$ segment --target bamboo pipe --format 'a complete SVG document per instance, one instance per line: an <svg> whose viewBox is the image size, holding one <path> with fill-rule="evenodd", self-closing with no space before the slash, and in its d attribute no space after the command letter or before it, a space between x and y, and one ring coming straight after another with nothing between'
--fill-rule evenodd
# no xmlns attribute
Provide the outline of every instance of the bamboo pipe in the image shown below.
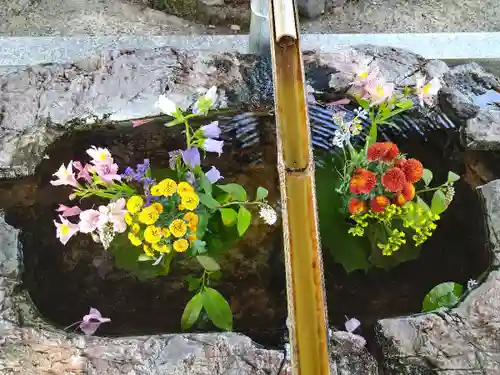
<svg viewBox="0 0 500 375"><path fill-rule="evenodd" d="M283 211L283 229L286 271L292 370L294 375L330 375L327 345L327 319L323 275L323 266L318 231L313 158L304 79L304 70L300 47L296 7L293 0L270 0L271 53L273 65L273 73L278 155L278 168Z"/></svg>

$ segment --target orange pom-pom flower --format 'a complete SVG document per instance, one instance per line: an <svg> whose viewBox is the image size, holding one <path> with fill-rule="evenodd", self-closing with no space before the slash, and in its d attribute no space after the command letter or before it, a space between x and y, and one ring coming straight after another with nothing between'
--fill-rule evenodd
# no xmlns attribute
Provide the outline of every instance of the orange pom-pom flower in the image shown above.
<svg viewBox="0 0 500 375"><path fill-rule="evenodd" d="M348 205L348 209L349 211L352 215L356 215L361 214L367 211L367 206L366 202L357 198L353 197L354 198L351 198Z"/></svg>
<svg viewBox="0 0 500 375"><path fill-rule="evenodd" d="M364 194L368 193L372 190L376 183L376 177L375 173L363 168L357 168L354 172L349 184L349 188L351 193L356 194Z"/></svg>
<svg viewBox="0 0 500 375"><path fill-rule="evenodd" d="M415 195L416 194L414 185L410 183L406 183L403 187L402 192L401 192L405 200L406 201L410 201L414 199Z"/></svg>
<svg viewBox="0 0 500 375"><path fill-rule="evenodd" d="M396 144L389 142L378 142L373 144L368 148L367 153L367 159L370 161L378 161L391 162L399 154L399 150Z"/></svg>
<svg viewBox="0 0 500 375"><path fill-rule="evenodd" d="M399 193L396 193L393 199L393 203L398 206L402 206L407 202L404 196L401 192L397 192Z"/></svg>
<svg viewBox="0 0 500 375"><path fill-rule="evenodd" d="M403 169L405 164L406 164L406 159L400 158L395 161L394 166L398 168Z"/></svg>
<svg viewBox="0 0 500 375"><path fill-rule="evenodd" d="M390 203L390 202L389 198L385 196L379 195L371 199L370 203L370 207L372 211L378 213L383 212Z"/></svg>
<svg viewBox="0 0 500 375"><path fill-rule="evenodd" d="M424 170L422 163L416 159L408 159L404 165L402 169L405 175L406 179L409 183L415 183L421 179L423 175L423 168Z"/></svg>
<svg viewBox="0 0 500 375"><path fill-rule="evenodd" d="M399 168L394 167L388 170L382 177L381 181L385 188L390 192L400 192L403 188L406 182L406 178L404 172Z"/></svg>

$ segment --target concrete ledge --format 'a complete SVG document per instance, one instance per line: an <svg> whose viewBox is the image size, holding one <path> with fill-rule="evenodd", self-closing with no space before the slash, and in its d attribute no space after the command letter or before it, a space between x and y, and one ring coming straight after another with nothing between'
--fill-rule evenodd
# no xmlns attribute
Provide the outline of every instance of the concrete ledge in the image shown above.
<svg viewBox="0 0 500 375"><path fill-rule="evenodd" d="M215 52L233 52L248 53L248 35L200 35L192 36L172 35L170 36L136 37L7 37L0 38L0 66L17 66L47 63L59 63L75 61L101 52L106 49L129 48L133 49L142 48L152 48L166 46L182 49L206 49ZM401 48L411 51L429 59L454 60L470 59L474 60L491 59L500 59L500 32L483 32L481 33L442 33L408 34L302 34L302 45L304 50L316 50L320 52L330 52L353 45L368 44Z"/></svg>

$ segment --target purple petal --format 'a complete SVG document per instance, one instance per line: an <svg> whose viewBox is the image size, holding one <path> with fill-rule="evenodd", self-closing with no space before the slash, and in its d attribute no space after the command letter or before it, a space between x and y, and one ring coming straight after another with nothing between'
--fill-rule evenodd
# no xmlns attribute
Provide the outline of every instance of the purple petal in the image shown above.
<svg viewBox="0 0 500 375"><path fill-rule="evenodd" d="M79 327L86 335L93 335L102 323L110 322L112 319L102 317L101 313L95 308L90 308L89 314L84 316L81 323Z"/></svg>
<svg viewBox="0 0 500 375"><path fill-rule="evenodd" d="M206 151L211 152L218 153L220 157L223 151L223 146L224 142L222 141L215 140L210 138L208 138L203 141L203 147Z"/></svg>
<svg viewBox="0 0 500 375"><path fill-rule="evenodd" d="M198 148L190 148L181 152L184 163L191 168L195 168L200 165L201 162L200 155Z"/></svg>
<svg viewBox="0 0 500 375"><path fill-rule="evenodd" d="M350 333L354 332L361 324L359 320L355 318L353 318L348 320L347 320L345 324L346 331Z"/></svg>
<svg viewBox="0 0 500 375"><path fill-rule="evenodd" d="M193 173L190 171L189 171L185 173L185 176L184 176L187 182L192 185L195 185L196 180L195 177L194 173Z"/></svg>
<svg viewBox="0 0 500 375"><path fill-rule="evenodd" d="M221 175L219 170L213 166L212 167L205 175L212 184L217 182L218 181L223 178Z"/></svg>
<svg viewBox="0 0 500 375"><path fill-rule="evenodd" d="M219 137L221 133L221 129L219 128L218 121L214 121L207 125L201 126L201 130L203 131L203 135L208 138L219 138Z"/></svg>

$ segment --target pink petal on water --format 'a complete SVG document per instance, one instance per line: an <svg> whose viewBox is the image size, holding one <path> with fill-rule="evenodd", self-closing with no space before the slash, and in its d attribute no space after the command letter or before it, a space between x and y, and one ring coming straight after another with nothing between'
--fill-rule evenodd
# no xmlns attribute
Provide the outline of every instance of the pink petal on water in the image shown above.
<svg viewBox="0 0 500 375"><path fill-rule="evenodd" d="M142 119L140 120L133 120L132 123L132 127L138 127L153 121L153 119Z"/></svg>
<svg viewBox="0 0 500 375"><path fill-rule="evenodd" d="M77 206L70 207L60 204L57 210L55 211L61 212L63 217L67 217L79 215L81 213L81 209Z"/></svg>
<svg viewBox="0 0 500 375"><path fill-rule="evenodd" d="M94 308L90 308L89 314L84 316L81 323L79 327L86 335L93 335L102 323L110 322L112 320L109 318L104 318L98 310Z"/></svg>
<svg viewBox="0 0 500 375"><path fill-rule="evenodd" d="M352 319L347 320L345 324L346 331L350 333L354 332L361 324L359 320L355 318L350 318Z"/></svg>

